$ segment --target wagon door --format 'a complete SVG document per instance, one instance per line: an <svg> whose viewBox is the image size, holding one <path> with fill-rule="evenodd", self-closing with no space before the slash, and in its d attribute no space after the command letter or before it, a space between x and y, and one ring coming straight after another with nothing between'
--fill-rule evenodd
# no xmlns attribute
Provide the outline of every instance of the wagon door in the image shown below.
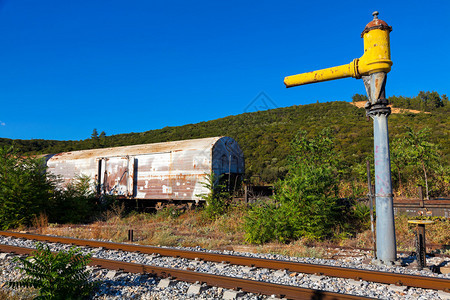
<svg viewBox="0 0 450 300"><path fill-rule="evenodd" d="M99 181L98 190L100 194L121 196L126 197L133 197L134 183L133 179L134 171L134 158L127 156L125 157L111 157L98 159L98 175Z"/></svg>

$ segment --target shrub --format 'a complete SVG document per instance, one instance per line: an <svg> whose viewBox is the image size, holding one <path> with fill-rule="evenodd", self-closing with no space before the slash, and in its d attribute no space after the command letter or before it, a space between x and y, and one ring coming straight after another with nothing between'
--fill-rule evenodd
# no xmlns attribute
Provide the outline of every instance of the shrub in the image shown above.
<svg viewBox="0 0 450 300"><path fill-rule="evenodd" d="M246 240L252 243L260 243L272 240L284 242L302 237L315 240L331 237L333 234L342 235L341 231L346 231L348 227L346 223L352 214L350 206L337 199L338 192L339 176L338 167L340 162L337 154L334 149L334 145L330 130L326 129L316 136L309 139L304 131L300 131L291 143L292 151L288 172L284 180L279 180L275 186L275 203L262 206L253 206L249 211L245 224Z"/></svg>
<svg viewBox="0 0 450 300"><path fill-rule="evenodd" d="M206 205L204 209L205 216L209 219L214 219L223 214L228 206L229 205L230 195L228 191L226 191L225 185L221 183L221 178L217 176L213 173L206 175L206 181L201 184L209 190L208 194L199 195L206 201Z"/></svg>
<svg viewBox="0 0 450 300"><path fill-rule="evenodd" d="M52 196L52 191L54 187L54 183L51 178L47 176L44 158L23 157L12 147L0 148L0 227L4 230L20 226L26 226L31 224L33 218L46 209Z"/></svg>
<svg viewBox="0 0 450 300"><path fill-rule="evenodd" d="M89 176L85 175L76 176L64 189L55 189L54 193L54 197L52 200L52 210L49 211L50 221L58 223L78 223L87 221L99 212L99 202L91 186L91 180Z"/></svg>
<svg viewBox="0 0 450 300"><path fill-rule="evenodd" d="M278 211L275 205L271 203L261 205L254 205L248 212L247 216L245 216L245 222L246 240L251 243L264 243L273 240L277 240L274 228L278 225L275 217L281 214L276 214Z"/></svg>
<svg viewBox="0 0 450 300"><path fill-rule="evenodd" d="M76 178L64 189L58 189L60 179L47 172L45 158L31 157L22 157L14 147L2 147L0 151L0 228L4 230L21 226L30 226L39 215L48 215L48 221L60 223L76 223L88 221L103 210L107 209L114 201L114 197L105 197L101 203L92 190L89 177L81 175Z"/></svg>
<svg viewBox="0 0 450 300"><path fill-rule="evenodd" d="M167 204L161 209L157 212L157 215L164 219L169 218L176 218L180 216L184 212L184 208L178 205L174 204Z"/></svg>
<svg viewBox="0 0 450 300"><path fill-rule="evenodd" d="M36 250L31 254L33 255L26 258L17 257L15 260L21 264L18 268L25 272L26 277L19 281L7 283L13 288L24 287L39 289L39 299L80 299L89 295L92 291L94 287L94 283L88 281L90 274L85 268L90 261L91 254L83 255L79 248L73 247L68 251L63 251L53 254L47 245L42 243L36 243Z"/></svg>

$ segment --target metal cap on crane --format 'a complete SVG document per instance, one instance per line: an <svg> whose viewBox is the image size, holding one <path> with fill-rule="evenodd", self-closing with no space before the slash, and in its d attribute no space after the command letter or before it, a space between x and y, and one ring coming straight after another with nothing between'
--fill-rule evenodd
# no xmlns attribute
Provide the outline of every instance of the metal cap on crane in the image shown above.
<svg viewBox="0 0 450 300"><path fill-rule="evenodd" d="M361 34L362 39L363 37L363 35L367 32L371 30L376 29L386 30L390 32L392 31L392 27L388 25L385 21L378 19L379 12L377 11L376 11L371 14L374 16L374 17L372 21L367 24L365 28Z"/></svg>

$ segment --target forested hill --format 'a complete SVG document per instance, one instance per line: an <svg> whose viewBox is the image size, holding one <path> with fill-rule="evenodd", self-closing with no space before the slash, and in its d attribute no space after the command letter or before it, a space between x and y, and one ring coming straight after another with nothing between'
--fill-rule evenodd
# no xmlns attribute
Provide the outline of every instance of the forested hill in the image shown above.
<svg viewBox="0 0 450 300"><path fill-rule="evenodd" d="M132 133L109 136L102 135L81 141L21 140L15 140L0 138L0 146L15 144L20 151L27 154L48 153L54 153L86 149L171 141L216 136L230 136L237 140L244 152L246 162L247 176L259 175L263 181L270 182L285 172L286 160L290 150L290 142L299 130L305 130L310 135L314 135L326 127L331 127L334 132L337 146L343 156L344 161L349 165L363 162L373 153L372 122L367 120L364 109L356 107L347 102L330 102L280 108L237 115L200 123L174 127L170 127L138 133ZM440 102L424 105L429 114L422 113L416 114L411 113L393 114L389 117L390 140L401 137L404 133L407 125L417 131L426 127L431 128L430 142L437 145L442 154L441 159L443 165L448 165L450 158L450 141L449 137L450 127L450 105L447 97L438 95ZM414 105L416 98L396 97L392 99L395 107L414 108L421 103ZM354 100L360 100L365 96L355 95Z"/></svg>

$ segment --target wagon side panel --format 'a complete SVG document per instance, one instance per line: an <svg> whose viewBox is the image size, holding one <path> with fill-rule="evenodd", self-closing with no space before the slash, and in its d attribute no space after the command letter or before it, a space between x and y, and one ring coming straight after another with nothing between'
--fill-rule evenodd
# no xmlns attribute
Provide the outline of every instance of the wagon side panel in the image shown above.
<svg viewBox="0 0 450 300"><path fill-rule="evenodd" d="M79 176L88 176L91 180L91 185L92 189L95 189L96 181L97 183L98 163L94 157L90 158L80 159L60 159L57 154L47 161L48 171L52 174L57 176L62 181L60 185L61 187L65 187Z"/></svg>
<svg viewBox="0 0 450 300"><path fill-rule="evenodd" d="M193 200L198 201L202 199L200 196L209 192L204 186L204 182L206 181L206 176L211 173L211 148L197 149L191 149L172 152L172 165L170 181L172 188L174 200Z"/></svg>
<svg viewBox="0 0 450 300"><path fill-rule="evenodd" d="M143 199L168 200L171 199L172 190L171 188L169 179L170 175L170 152L163 153L154 153L135 156L135 173L137 176L136 182L137 186L136 189L136 198Z"/></svg>

